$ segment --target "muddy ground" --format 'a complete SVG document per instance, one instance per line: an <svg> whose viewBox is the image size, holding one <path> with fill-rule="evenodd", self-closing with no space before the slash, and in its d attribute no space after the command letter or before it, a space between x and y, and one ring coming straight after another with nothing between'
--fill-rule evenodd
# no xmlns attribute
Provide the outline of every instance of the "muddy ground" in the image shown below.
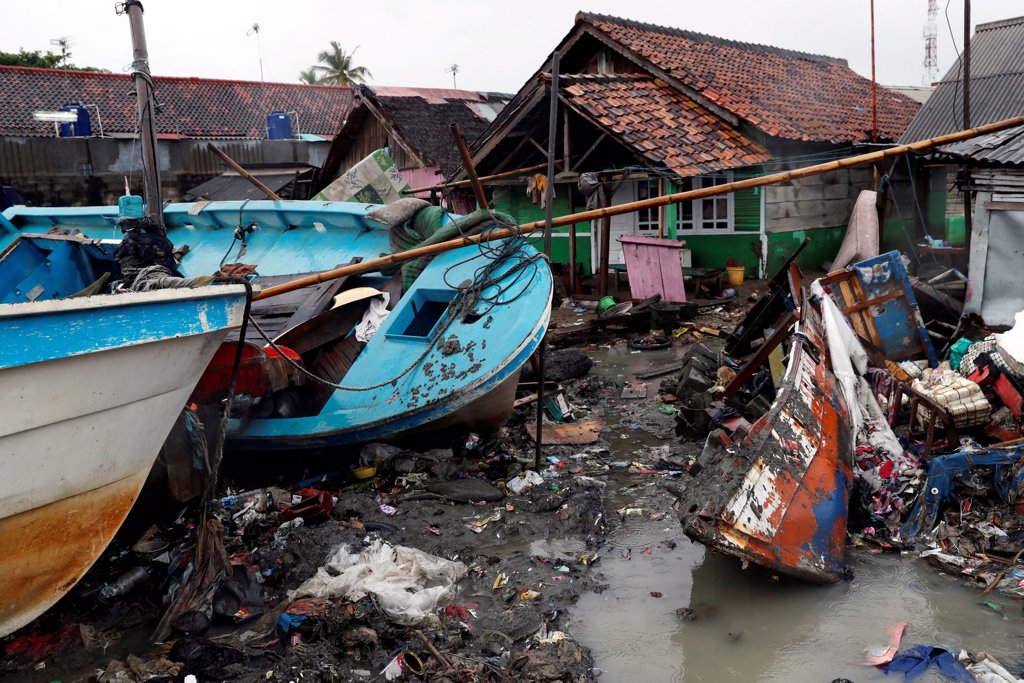
<svg viewBox="0 0 1024 683"><path fill-rule="evenodd" d="M280 512L243 512L214 505L212 514L224 522L224 549L240 582L233 603L218 592L212 615L185 614L167 637L151 642L169 592L187 562L173 553L194 548L199 512L194 506L147 529L151 520L137 512L97 564L69 595L40 619L7 640L2 672L10 681L180 681L192 673L200 681L340 681L385 679L383 670L398 657L405 668L400 677L440 681L496 680L589 681L597 677L591 652L575 639L572 609L582 595L600 593L608 587L599 562L609 531L628 539L630 526L662 520L678 527L664 483L679 475L700 444L680 442L672 433L675 420L657 388L667 375L646 381L647 397L620 398L632 373L675 360L695 338L683 334L669 350L645 353L626 349L626 339L637 333L614 328L569 352L553 351L546 376L559 379L576 420L600 420L600 438L581 445L545 445L539 469L525 425L535 423L536 403L519 406L507 427L477 443L465 433L432 438L417 450L379 449L376 475L366 481L354 478L351 468L359 453L323 454L301 461L260 456L228 455L217 496L272 486L288 489L301 479L332 473L312 486L335 497L328 517L283 525ZM371 596L352 601L341 598L303 603L290 611L307 613L303 623L285 634L279 618L302 595L292 594L342 543L357 552L377 540L396 546L407 546L465 565L467 573L422 623L406 627L389 618ZM125 595L103 601L100 590L139 565L147 568L149 576ZM743 310L724 304L709 308L691 323L729 330ZM476 479L480 490L468 495L429 493L431 483ZM540 471L542 480L517 495L504 486L525 470ZM593 315L562 308L554 316L555 327L572 327ZM614 350L617 362L600 361L581 379L566 378L591 364L579 351L605 357ZM141 555L131 549L143 537L171 556ZM656 544L639 544L614 550L624 557L650 555Z"/></svg>

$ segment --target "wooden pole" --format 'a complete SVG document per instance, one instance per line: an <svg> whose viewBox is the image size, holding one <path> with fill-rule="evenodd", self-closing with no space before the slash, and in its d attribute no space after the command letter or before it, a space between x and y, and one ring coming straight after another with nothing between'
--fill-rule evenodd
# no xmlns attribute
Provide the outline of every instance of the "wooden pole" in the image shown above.
<svg viewBox="0 0 1024 683"><path fill-rule="evenodd" d="M642 209L726 194L738 190L769 185L850 167L867 164L914 151L920 151L1023 125L1024 117L1015 117L968 130L807 167L659 197L557 217L551 222L554 228L574 223L604 219ZM440 253L457 248L510 237L516 234L529 234L544 228L544 220L519 225L515 228L491 230L474 236L462 237L439 243L377 258L311 275L265 289L255 296L255 301L341 277L376 271L424 256Z"/></svg>
<svg viewBox="0 0 1024 683"><path fill-rule="evenodd" d="M463 167L470 180L478 205L482 209L489 209L489 204L487 198L480 180L477 176L473 162L467 147L457 123L453 122L450 125L450 130L458 148L463 161Z"/></svg>
<svg viewBox="0 0 1024 683"><path fill-rule="evenodd" d="M220 157L226 164L259 189L271 199L280 202L282 198L247 171L240 165L219 148L211 142L208 142L208 148Z"/></svg>
<svg viewBox="0 0 1024 683"><path fill-rule="evenodd" d="M598 293L601 298L607 295L608 285L608 272L610 252L611 215L601 216L601 227L598 262L599 266L599 282ZM608 182L601 182L600 189L603 209L607 210L612 200Z"/></svg>
<svg viewBox="0 0 1024 683"><path fill-rule="evenodd" d="M875 27L874 0L870 0L870 21L871 43L871 86L872 114L872 142L878 143L877 93L876 67L875 50Z"/></svg>
<svg viewBox="0 0 1024 683"><path fill-rule="evenodd" d="M556 146L557 142L559 76L560 54L557 50L552 54L549 90L550 105L549 110L549 125L547 145L547 159L545 193L545 214L543 248L545 256L550 258L552 242L553 203L554 199ZM536 420L535 470L539 472L541 465L543 434L543 424L545 377L545 337L542 337L537 351L539 358L538 394Z"/></svg>
<svg viewBox="0 0 1024 683"><path fill-rule="evenodd" d="M479 176L480 182L511 177L545 169L547 161L534 165L485 176ZM463 187L471 184L471 180L460 180L419 188L409 190L408 194L415 194L428 191L433 191L449 187ZM558 159L556 163L562 163L563 159Z"/></svg>

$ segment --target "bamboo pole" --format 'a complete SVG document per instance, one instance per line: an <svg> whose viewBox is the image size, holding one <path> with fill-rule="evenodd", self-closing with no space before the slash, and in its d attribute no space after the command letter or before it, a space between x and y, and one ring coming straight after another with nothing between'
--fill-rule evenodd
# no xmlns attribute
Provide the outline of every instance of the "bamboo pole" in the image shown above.
<svg viewBox="0 0 1024 683"><path fill-rule="evenodd" d="M281 197L256 178L235 161L218 147L211 142L208 142L208 148L221 158L226 164L259 189L271 199L277 201L282 201Z"/></svg>
<svg viewBox="0 0 1024 683"><path fill-rule="evenodd" d="M773 184L855 166L862 165L912 152L961 141L1024 124L1024 117L1015 117L975 128L860 155L797 169L649 199L557 217L551 222L554 228L577 222L584 222L685 201L727 194L734 191ZM510 237L516 234L529 234L544 228L545 221L535 221L512 228L491 230L481 234L458 238L373 259L304 277L265 289L253 298L259 300L341 277L376 271L424 256L440 253L457 248Z"/></svg>
<svg viewBox="0 0 1024 683"><path fill-rule="evenodd" d="M450 125L450 131L458 148L463 161L463 167L472 185L473 189L479 208L484 209L489 209L489 204L485 192L476 172L472 159L457 123L453 122Z"/></svg>
<svg viewBox="0 0 1024 683"><path fill-rule="evenodd" d="M477 180L484 181L499 179L516 176L531 172L543 170L547 167L547 161L542 163L485 176L480 176ZM407 191L408 194L415 194L423 192L438 190L448 187L463 187L471 184L471 180L466 180L454 181L446 183L441 183L431 186L413 189ZM557 159L555 163L562 163L564 159Z"/></svg>

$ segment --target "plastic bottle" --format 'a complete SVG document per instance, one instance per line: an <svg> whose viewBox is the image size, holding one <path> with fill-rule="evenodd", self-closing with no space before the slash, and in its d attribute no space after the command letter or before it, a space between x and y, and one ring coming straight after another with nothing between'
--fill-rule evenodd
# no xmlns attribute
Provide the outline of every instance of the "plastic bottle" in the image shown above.
<svg viewBox="0 0 1024 683"><path fill-rule="evenodd" d="M99 602L106 604L110 604L123 597L148 580L150 576L150 570L144 566L139 566L130 570L112 582L102 587L99 592Z"/></svg>

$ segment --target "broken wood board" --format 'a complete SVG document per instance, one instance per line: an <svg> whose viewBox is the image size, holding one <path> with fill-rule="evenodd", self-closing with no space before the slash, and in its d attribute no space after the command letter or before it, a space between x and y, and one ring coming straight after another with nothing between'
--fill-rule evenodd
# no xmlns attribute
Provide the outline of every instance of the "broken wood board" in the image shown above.
<svg viewBox="0 0 1024 683"><path fill-rule="evenodd" d="M653 378L681 370L683 366L683 362L676 362L668 365L657 367L647 371L635 374L636 379L644 380Z"/></svg>
<svg viewBox="0 0 1024 683"><path fill-rule="evenodd" d="M641 382L627 382L624 385L620 398L627 399L635 399L646 398L648 393L648 385Z"/></svg>
<svg viewBox="0 0 1024 683"><path fill-rule="evenodd" d="M576 422L551 425L545 424L542 431L542 445L578 445L594 443L599 440L603 424L598 420L581 420ZM536 442L536 424L530 423L524 426L530 437Z"/></svg>
<svg viewBox="0 0 1024 683"><path fill-rule="evenodd" d="M514 408L529 404L537 401L538 397L538 393L535 392L516 399L513 404ZM564 389L560 384L552 385L549 381L545 389L545 397L557 395L563 393ZM537 382L532 382L528 383L536 387Z"/></svg>

